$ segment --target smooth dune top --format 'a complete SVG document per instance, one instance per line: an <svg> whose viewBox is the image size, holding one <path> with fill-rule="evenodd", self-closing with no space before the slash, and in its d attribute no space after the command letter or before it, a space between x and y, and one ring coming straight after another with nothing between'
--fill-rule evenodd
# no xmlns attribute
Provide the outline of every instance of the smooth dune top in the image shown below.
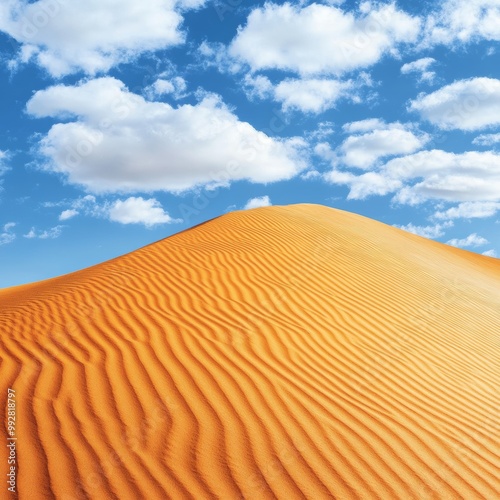
<svg viewBox="0 0 500 500"><path fill-rule="evenodd" d="M500 487L500 261L443 245L357 215L316 205L293 205L230 213L114 260L56 279L0 291L0 376L2 408L6 408L7 387L17 390L18 488L20 499L167 499L303 499L497 499ZM0 462L6 468L8 449L2 446Z"/></svg>

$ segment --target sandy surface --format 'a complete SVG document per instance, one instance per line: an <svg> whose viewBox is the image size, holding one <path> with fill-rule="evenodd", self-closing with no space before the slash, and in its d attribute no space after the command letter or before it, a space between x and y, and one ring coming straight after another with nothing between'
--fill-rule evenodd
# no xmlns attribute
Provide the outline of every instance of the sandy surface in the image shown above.
<svg viewBox="0 0 500 500"><path fill-rule="evenodd" d="M66 276L0 292L0 407L7 408L7 388L16 390L17 486L21 499L209 499L459 499L499 499L500 484L500 261L436 243L356 215L311 204L231 213L112 261ZM5 437L0 448L0 472L7 472ZM0 498L11 498L3 484Z"/></svg>

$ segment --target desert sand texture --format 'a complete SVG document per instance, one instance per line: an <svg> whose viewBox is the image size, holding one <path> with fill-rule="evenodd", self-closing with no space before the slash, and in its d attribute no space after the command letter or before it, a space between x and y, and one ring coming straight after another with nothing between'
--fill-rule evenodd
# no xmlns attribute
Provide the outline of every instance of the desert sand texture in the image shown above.
<svg viewBox="0 0 500 500"><path fill-rule="evenodd" d="M16 390L17 496L22 499L305 499L500 499L500 261L434 242L355 214L314 205L294 205L233 212L119 258L58 278L0 291L0 407L6 409L8 387ZM3 478L7 470L6 424L4 420L0 461ZM14 498L4 481L0 498Z"/></svg>

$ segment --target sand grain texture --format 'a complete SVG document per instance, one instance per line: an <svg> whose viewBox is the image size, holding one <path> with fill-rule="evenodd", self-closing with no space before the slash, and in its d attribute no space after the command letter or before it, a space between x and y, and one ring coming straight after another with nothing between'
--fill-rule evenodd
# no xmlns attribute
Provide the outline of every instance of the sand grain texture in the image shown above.
<svg viewBox="0 0 500 500"><path fill-rule="evenodd" d="M17 391L18 489L20 499L287 499L499 499L500 492L500 261L445 246L353 214L308 204L231 213L112 261L56 279L0 291L1 408L6 408L7 387ZM7 448L1 445L0 463L6 467ZM0 497L8 498L5 485Z"/></svg>

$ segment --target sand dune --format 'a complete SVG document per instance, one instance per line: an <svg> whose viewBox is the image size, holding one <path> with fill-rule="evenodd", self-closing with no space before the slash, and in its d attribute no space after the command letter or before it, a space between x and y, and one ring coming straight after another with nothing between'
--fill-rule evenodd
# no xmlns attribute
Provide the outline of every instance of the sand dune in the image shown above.
<svg viewBox="0 0 500 500"><path fill-rule="evenodd" d="M500 492L500 261L436 243L357 215L313 205L295 205L231 213L112 261L52 280L0 291L1 407L6 408L7 388L17 390L17 488L21 499L274 499L498 499ZM8 449L1 445L0 462L5 473Z"/></svg>

